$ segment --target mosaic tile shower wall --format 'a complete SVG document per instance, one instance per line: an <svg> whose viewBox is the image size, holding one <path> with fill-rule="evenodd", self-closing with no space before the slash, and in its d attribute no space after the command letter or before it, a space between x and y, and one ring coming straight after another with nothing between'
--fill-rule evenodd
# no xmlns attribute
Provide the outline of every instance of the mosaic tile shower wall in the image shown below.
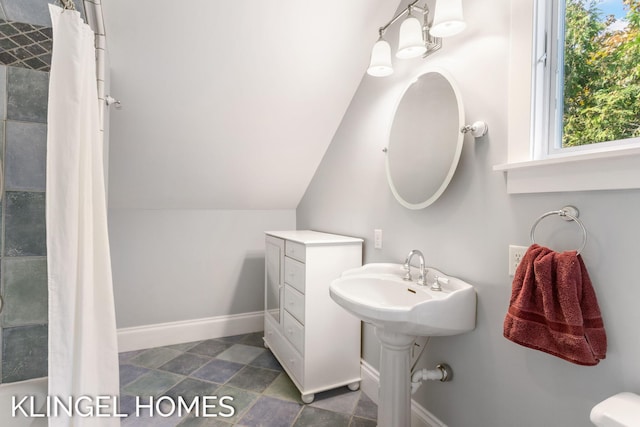
<svg viewBox="0 0 640 427"><path fill-rule="evenodd" d="M24 23L0 20L0 64L26 68L49 72L51 61L52 35L52 28Z"/></svg>

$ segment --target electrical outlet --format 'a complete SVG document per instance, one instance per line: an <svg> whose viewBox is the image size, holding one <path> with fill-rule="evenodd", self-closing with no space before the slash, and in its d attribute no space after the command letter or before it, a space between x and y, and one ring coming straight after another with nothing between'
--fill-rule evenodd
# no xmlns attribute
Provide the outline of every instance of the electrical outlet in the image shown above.
<svg viewBox="0 0 640 427"><path fill-rule="evenodd" d="M528 248L528 247L523 246L509 245L509 275L514 276L517 268L523 257Z"/></svg>
<svg viewBox="0 0 640 427"><path fill-rule="evenodd" d="M377 249L381 249L382 247L382 229L374 229L374 248Z"/></svg>

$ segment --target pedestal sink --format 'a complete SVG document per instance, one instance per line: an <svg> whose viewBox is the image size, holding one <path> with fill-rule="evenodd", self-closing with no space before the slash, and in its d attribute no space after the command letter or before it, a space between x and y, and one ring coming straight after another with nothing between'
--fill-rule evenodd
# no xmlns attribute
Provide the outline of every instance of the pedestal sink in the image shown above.
<svg viewBox="0 0 640 427"><path fill-rule="evenodd" d="M330 294L333 300L358 318L375 326L375 332L382 345L380 365L380 390L378 412L378 427L410 427L410 349L417 336L443 336L460 334L474 329L476 316L476 296L474 288L468 283L428 267L425 286L418 285L415 281L406 281L402 279L406 272L401 264L375 263L346 271L330 284ZM440 282L442 291L431 290L430 284Z"/></svg>

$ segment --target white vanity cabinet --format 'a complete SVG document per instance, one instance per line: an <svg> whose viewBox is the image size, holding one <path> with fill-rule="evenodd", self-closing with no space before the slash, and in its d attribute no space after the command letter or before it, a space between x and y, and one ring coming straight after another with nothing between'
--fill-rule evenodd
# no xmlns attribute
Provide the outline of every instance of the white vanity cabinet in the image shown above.
<svg viewBox="0 0 640 427"><path fill-rule="evenodd" d="M345 270L362 266L362 239L306 230L266 232L265 275L265 315L264 336L265 346L270 349L298 388L305 403L313 401L315 393L347 385L352 390L358 390L360 379L361 322L332 300L329 293L329 284Z"/></svg>

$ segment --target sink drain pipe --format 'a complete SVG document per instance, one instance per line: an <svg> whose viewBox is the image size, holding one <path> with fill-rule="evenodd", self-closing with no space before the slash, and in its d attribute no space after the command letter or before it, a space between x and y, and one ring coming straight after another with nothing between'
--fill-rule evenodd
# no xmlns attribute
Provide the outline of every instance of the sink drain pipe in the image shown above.
<svg viewBox="0 0 640 427"><path fill-rule="evenodd" d="M414 372L411 378L411 394L415 393L421 385L423 381L427 380L438 381L442 382L451 381L453 374L451 367L445 363L441 363L436 366L436 369L424 369Z"/></svg>

